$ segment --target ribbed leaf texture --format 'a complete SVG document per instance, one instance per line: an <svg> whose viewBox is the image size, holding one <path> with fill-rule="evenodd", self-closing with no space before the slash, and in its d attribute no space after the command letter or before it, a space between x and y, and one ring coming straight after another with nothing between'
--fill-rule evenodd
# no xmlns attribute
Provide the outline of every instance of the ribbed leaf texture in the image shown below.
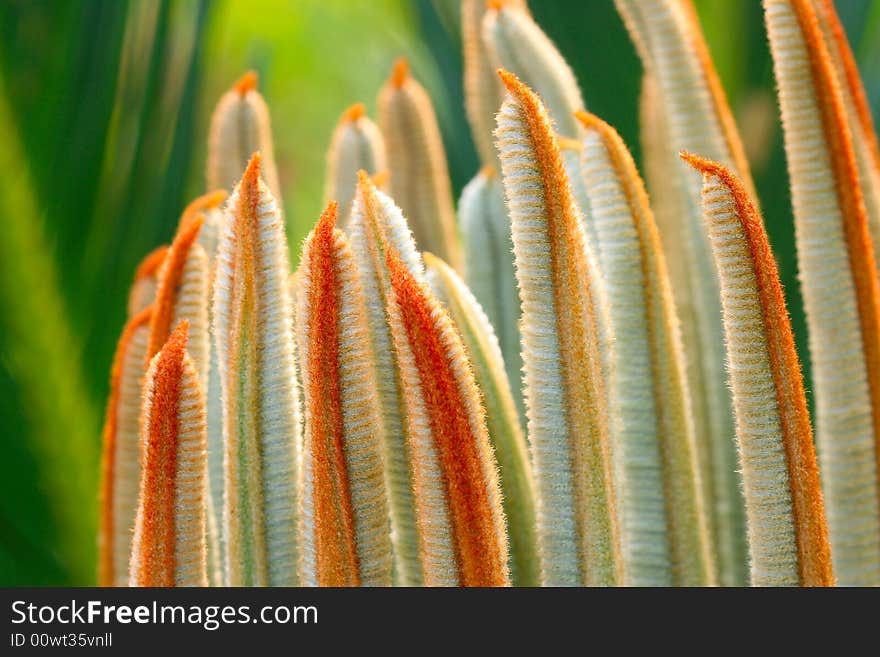
<svg viewBox="0 0 880 657"><path fill-rule="evenodd" d="M130 585L135 586L204 586L208 585L206 535L207 466L205 457L206 443L206 422L204 398L194 364L187 351L187 323L184 319L152 361L145 378L141 430L143 463L138 510L134 528L130 569Z"/></svg>
<svg viewBox="0 0 880 657"><path fill-rule="evenodd" d="M492 166L486 166L464 187L459 203L459 222L462 232L468 285L485 312L494 330L503 355L507 375L520 416L524 419L524 407L521 388L522 370L519 323L520 307L513 261L513 250L510 225L500 176Z"/></svg>
<svg viewBox="0 0 880 657"><path fill-rule="evenodd" d="M678 150L684 148L732 166L751 191L752 185L742 146L690 0L614 0L639 52L651 89L644 91L643 102L650 105L646 113L657 123L643 124L649 188L661 199L655 209L657 220L670 269L673 293L681 324L699 451L700 470L704 477L704 494L710 502L710 520L721 585L746 584L747 568L744 506L741 499L730 392L723 383L724 344L718 279L702 218L699 182L678 157ZM650 152L651 147L662 149L662 154Z"/></svg>
<svg viewBox="0 0 880 657"><path fill-rule="evenodd" d="M665 258L647 194L628 149L614 129L594 115L578 113L584 128L582 177L591 207L590 221L596 236L615 340L615 377L612 393L620 422L615 442L621 519L621 539L627 585L698 586L716 583L705 505L696 455L696 442L678 323Z"/></svg>
<svg viewBox="0 0 880 657"><path fill-rule="evenodd" d="M101 473L98 584L102 586L127 586L129 582L129 566L134 525L141 477L140 418L142 385L146 370L145 363L152 307L147 307L129 319L118 342L111 372L110 389L102 438L103 446Z"/></svg>
<svg viewBox="0 0 880 657"><path fill-rule="evenodd" d="M682 157L704 175L703 200L704 213L720 279L730 382L733 391L738 446L742 465L748 529L751 583L757 586L831 586L834 582L825 513L810 421L799 362L782 289L762 221L745 187L726 166L685 153Z"/></svg>
<svg viewBox="0 0 880 657"><path fill-rule="evenodd" d="M357 264L366 306L370 342L375 363L374 370L381 373L376 382L386 439L386 472L395 560L395 583L412 586L423 583L418 541L408 428L404 416L403 388L386 312L390 282L385 260L387 249L392 248L403 257L412 274L421 280L424 270L422 261L401 211L388 196L379 191L366 172L361 172L351 219L348 229Z"/></svg>
<svg viewBox="0 0 880 657"><path fill-rule="evenodd" d="M539 586L540 578L535 517L535 499L534 480L526 441L505 371L504 363L496 336L482 308L466 285L448 264L429 253L424 253L429 285L453 321L463 342L468 360L472 364L475 381L482 396L488 432L499 467L503 504L507 524L509 547L508 566L513 586Z"/></svg>
<svg viewBox="0 0 880 657"><path fill-rule="evenodd" d="M227 204L227 224L219 245L214 285L213 333L216 343L223 404L224 479L225 579L229 585L294 585L297 581L296 525L298 456L301 440L299 403L293 352L292 309L287 287L289 268L286 239L278 204L260 177L261 157L255 154Z"/></svg>
<svg viewBox="0 0 880 657"><path fill-rule="evenodd" d="M379 376L371 350L365 304L354 256L343 231L335 228L337 207L331 202L305 243L297 280L297 320L300 363L304 388L305 427L300 507L301 539L301 583L308 585L339 586L390 586L392 558L383 467L385 439L375 382Z"/></svg>
<svg viewBox="0 0 880 657"><path fill-rule="evenodd" d="M590 279L592 254L586 244L581 218L574 202L550 118L538 97L510 72L500 72L509 93L497 118L496 138L502 164L504 185L511 218L517 277L522 305L522 339L528 431L537 486L537 522L541 553L542 583L549 585L613 585L623 580L611 452L611 427L603 369L603 336L607 336L608 317L604 316L599 281Z"/></svg>
<svg viewBox="0 0 880 657"><path fill-rule="evenodd" d="M340 225L344 227L348 221L356 190L358 172L363 169L371 175L376 175L387 171L388 167L383 136L376 124L367 117L364 104L358 103L345 110L334 131L327 157L327 168L325 186L325 202L337 201Z"/></svg>
<svg viewBox="0 0 880 657"><path fill-rule="evenodd" d="M832 0L812 0L818 22L823 34L840 88L850 130L852 134L852 143L857 165L860 185L865 205L876 262L880 256L880 190L880 147L867 95L845 32L838 17Z"/></svg>
<svg viewBox="0 0 880 657"><path fill-rule="evenodd" d="M483 20L482 35L493 68L502 67L514 73L541 96L560 134L565 137L574 138L579 135L579 125L573 115L575 111L582 110L585 106L573 72L550 39L532 19L521 3L502 0L493 0L488 3L488 9Z"/></svg>
<svg viewBox="0 0 880 657"><path fill-rule="evenodd" d="M400 59L395 63L391 76L379 92L378 103L379 124L385 139L390 177L391 194L407 218L419 249L433 252L454 266L457 270L461 270L461 251L458 239L452 195L445 152L433 106L427 92L410 74L406 60Z"/></svg>
<svg viewBox="0 0 880 657"><path fill-rule="evenodd" d="M495 116L503 100L503 89L491 61L482 37L482 26L487 4L485 0L463 0L461 6L465 107L473 138L480 159L483 165L496 164L497 156L492 139L495 123ZM525 0L511 0L510 4L518 6L527 11Z"/></svg>
<svg viewBox="0 0 880 657"><path fill-rule="evenodd" d="M157 285L157 276L168 251L168 247L164 245L157 248L145 257L137 268L128 299L128 315L130 319L152 304L155 298Z"/></svg>
<svg viewBox="0 0 880 657"><path fill-rule="evenodd" d="M274 149L268 108L262 96L257 90L258 77L256 73L251 71L242 76L220 99L212 115L208 140L208 151L206 177L208 189L230 189L235 186L254 152L259 152L262 158L261 175L276 199L280 199L281 190L274 158Z"/></svg>
<svg viewBox="0 0 880 657"><path fill-rule="evenodd" d="M208 396L211 376L216 377L216 371L211 371L211 342L209 316L209 301L211 285L211 268L209 258L199 239L209 213L214 214L226 197L226 192L219 191L207 194L193 201L183 212L177 232L158 272L156 294L154 303L146 358L147 363L167 340L172 330L184 319L189 323L187 350L192 357L198 374L203 395ZM223 506L209 494L208 501L208 533L209 573L212 586L221 584L221 551L219 528L222 524L216 515ZM209 473L209 491L213 488Z"/></svg>
<svg viewBox="0 0 880 657"><path fill-rule="evenodd" d="M812 1L766 0L764 6L779 93L794 214L799 270L808 325L816 404L816 431L836 577L842 585L880 585L880 507L878 493L877 457L880 434L880 315L877 274L852 136L843 95Z"/></svg>
<svg viewBox="0 0 880 657"><path fill-rule="evenodd" d="M463 344L450 318L425 283L419 282L396 252L390 248L385 252L390 281L388 313L402 381L413 473L413 483L424 583L429 586L503 586L511 584L507 563L508 547L497 467L485 422L480 396Z"/></svg>

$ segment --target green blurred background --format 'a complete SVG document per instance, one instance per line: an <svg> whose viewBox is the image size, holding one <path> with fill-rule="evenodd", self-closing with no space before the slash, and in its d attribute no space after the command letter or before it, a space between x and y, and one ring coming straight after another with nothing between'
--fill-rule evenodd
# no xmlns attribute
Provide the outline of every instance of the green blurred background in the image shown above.
<svg viewBox="0 0 880 657"><path fill-rule="evenodd" d="M101 423L115 341L124 321L126 292L137 263L151 249L170 240L182 207L204 189L205 140L212 104L244 70L256 69L271 112L293 259L321 208L325 150L339 113L352 102L363 101L374 111L376 93L396 56L406 55L437 105L456 194L478 168L463 111L458 4L455 0L71 0L3 0L0 4L0 585L90 584L94 582L97 474ZM745 137L803 355L805 330L797 286L787 179L760 3L755 0L695 0L712 53ZM590 109L616 126L638 158L637 100L641 68L611 0L531 0L532 13L574 68ZM876 117L880 102L880 1L838 0L838 8L861 65Z"/></svg>

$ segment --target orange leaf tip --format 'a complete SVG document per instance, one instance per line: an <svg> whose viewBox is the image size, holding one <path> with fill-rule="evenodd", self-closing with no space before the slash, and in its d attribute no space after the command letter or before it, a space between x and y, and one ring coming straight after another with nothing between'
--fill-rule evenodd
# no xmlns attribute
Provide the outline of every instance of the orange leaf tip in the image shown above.
<svg viewBox="0 0 880 657"><path fill-rule="evenodd" d="M136 282L156 275L158 271L165 259L169 249L168 245L162 245L147 255L138 266L134 278Z"/></svg>
<svg viewBox="0 0 880 657"><path fill-rule="evenodd" d="M170 332L181 279L190 249L195 242L204 221L204 215L197 215L187 220L181 220L182 224L169 249L162 268L154 305L154 311L150 327L150 336L147 354L147 363L159 351Z"/></svg>
<svg viewBox="0 0 880 657"><path fill-rule="evenodd" d="M362 118L366 115L366 109L364 103L359 102L352 105L345 110L342 116L342 122L355 122Z"/></svg>
<svg viewBox="0 0 880 657"><path fill-rule="evenodd" d="M259 79L258 74L254 71L249 71L236 81L232 88L242 96L244 96L249 92L255 90L258 84Z"/></svg>
<svg viewBox="0 0 880 657"><path fill-rule="evenodd" d="M405 83L409 77L409 64L406 58L401 57L395 60L389 80L390 85L396 88L401 88Z"/></svg>
<svg viewBox="0 0 880 657"><path fill-rule="evenodd" d="M247 189L257 190L258 188L261 171L261 163L262 157L259 152L254 152L251 157L242 176L241 183L242 190Z"/></svg>

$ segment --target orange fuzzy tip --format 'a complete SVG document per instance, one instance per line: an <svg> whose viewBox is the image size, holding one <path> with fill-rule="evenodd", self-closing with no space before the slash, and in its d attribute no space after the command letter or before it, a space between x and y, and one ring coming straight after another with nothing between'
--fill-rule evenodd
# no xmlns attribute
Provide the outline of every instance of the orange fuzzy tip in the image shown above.
<svg viewBox="0 0 880 657"><path fill-rule="evenodd" d="M329 239L333 232L337 219L338 202L334 201L330 201L322 213L316 226L316 233L323 238L327 238L327 244L332 243L332 240Z"/></svg>
<svg viewBox="0 0 880 657"><path fill-rule="evenodd" d="M486 8L489 10L499 11L510 4L509 0L486 0Z"/></svg>
<svg viewBox="0 0 880 657"><path fill-rule="evenodd" d="M574 115L587 130L591 128L600 129L606 123L595 115L585 110L579 110L574 113Z"/></svg>
<svg viewBox="0 0 880 657"><path fill-rule="evenodd" d="M228 193L222 189L218 189L201 196L195 199L187 205L183 212L178 227L182 227L190 222L202 212L206 210L216 208L226 200Z"/></svg>
<svg viewBox="0 0 880 657"><path fill-rule="evenodd" d="M405 57L399 57L394 63L389 81L390 85L396 88L401 88L405 83L409 76L409 64Z"/></svg>
<svg viewBox="0 0 880 657"><path fill-rule="evenodd" d="M500 67L497 72L503 83L508 90L513 93L522 93L526 91L531 93L527 86L513 73Z"/></svg>
<svg viewBox="0 0 880 657"><path fill-rule="evenodd" d="M255 189L257 188L261 172L261 154L255 151L252 155L244 172L240 184L242 189L249 187Z"/></svg>
<svg viewBox="0 0 880 657"><path fill-rule="evenodd" d="M154 302L154 311L150 327L149 345L147 352L147 364L160 349L170 333L178 293L189 250L197 238L204 221L203 215L197 215L183 222L168 251Z"/></svg>
<svg viewBox="0 0 880 657"><path fill-rule="evenodd" d="M343 113L341 118L342 122L355 122L362 118L366 115L366 109L364 103L358 102L347 108Z"/></svg>
<svg viewBox="0 0 880 657"><path fill-rule="evenodd" d="M162 245L154 250L144 258L138 266L135 275L135 281L139 281L156 275L158 271L165 259L169 248L167 245Z"/></svg>
<svg viewBox="0 0 880 657"><path fill-rule="evenodd" d="M243 97L249 92L255 90L258 84L259 77L255 71L248 71L240 78L236 82L233 86L233 89Z"/></svg>

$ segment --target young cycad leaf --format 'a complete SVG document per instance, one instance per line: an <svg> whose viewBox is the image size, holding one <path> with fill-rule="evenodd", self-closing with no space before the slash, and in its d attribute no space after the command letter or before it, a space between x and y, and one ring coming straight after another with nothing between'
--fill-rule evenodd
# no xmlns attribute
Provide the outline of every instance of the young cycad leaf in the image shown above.
<svg viewBox="0 0 880 657"><path fill-rule="evenodd" d="M260 176L261 156L254 155L227 205L228 218L218 251L214 287L213 331L218 354L223 406L224 469L224 505L226 578L229 585L293 585L297 582L296 527L295 517L298 452L300 444L299 404L293 353L292 310L287 288L289 264L283 224L277 203Z"/></svg>
<svg viewBox="0 0 880 657"><path fill-rule="evenodd" d="M206 541L206 423L204 398L194 364L187 351L187 323L184 319L153 359L146 375L141 420L141 439L143 462L138 508L133 537L130 568L130 585L135 586L204 586L208 585Z"/></svg>
<svg viewBox="0 0 880 657"><path fill-rule="evenodd" d="M582 175L592 210L590 218L597 240L615 340L615 373L613 393L621 425L615 444L619 481L622 546L628 585L710 585L716 583L698 463L691 407L678 324L664 255L646 191L628 149L614 129L593 114L578 113L585 130Z"/></svg>
<svg viewBox="0 0 880 657"><path fill-rule="evenodd" d="M220 99L212 115L209 136L206 177L208 189L230 189L236 184L254 152L258 152L262 155L261 176L276 199L280 198L280 186L274 158L274 150L268 108L262 96L257 90L258 75L252 71L243 76Z"/></svg>
<svg viewBox="0 0 880 657"><path fill-rule="evenodd" d="M726 166L683 152L682 157L703 174L704 213L720 278L730 381L732 387L746 503L752 585L777 585L830 586L834 584L822 494L803 382L781 284L760 214L751 201L747 189Z"/></svg>
<svg viewBox="0 0 880 657"><path fill-rule="evenodd" d="M511 220L518 283L522 305L522 335L528 431L537 481L538 529L544 585L618 584L622 579L610 437L611 433L600 343L607 324L597 280L590 280L592 254L588 249L581 220L571 192L549 116L537 96L511 73L500 71L509 94L499 114L496 135Z"/></svg>
<svg viewBox="0 0 880 657"><path fill-rule="evenodd" d="M201 233L209 212L213 213L226 198L226 192L218 191L202 196L190 203L182 214L177 233L169 248L157 275L157 285L147 358L148 362L167 340L172 330L181 319L187 319L190 324L188 350L193 357L205 390L208 382L210 345L208 315L208 300L210 285L209 257L205 249L199 242ZM213 223L217 220L212 215Z"/></svg>
<svg viewBox="0 0 880 657"><path fill-rule="evenodd" d="M204 250L208 259L210 276L213 277L213 264L220 238L223 232L225 215L222 205L228 197L228 193L224 190L216 190L196 200L190 207L197 205L193 208L192 215L203 217L203 222L197 240Z"/></svg>
<svg viewBox="0 0 880 657"><path fill-rule="evenodd" d="M391 193L407 217L419 248L436 253L461 271L461 256L445 153L433 106L424 88L411 77L406 60L400 58L395 64L391 76L380 92L378 100L379 124L386 141Z"/></svg>
<svg viewBox="0 0 880 657"><path fill-rule="evenodd" d="M482 24L487 4L485 0L463 0L461 6L465 102L465 107L473 139L483 166L496 163L497 156L492 141L492 135L495 125L495 116L503 99L503 90L482 38ZM509 4L518 6L527 11L525 0L511 0Z"/></svg>
<svg viewBox="0 0 880 657"><path fill-rule="evenodd" d="M330 148L327 155L327 167L325 183L325 203L335 199L338 203L341 225L344 226L348 221L356 189L358 171L364 170L373 175L387 170L387 165L384 141L381 133L378 128L366 115L363 103L357 103L344 112L332 136Z"/></svg>
<svg viewBox="0 0 880 657"><path fill-rule="evenodd" d="M534 502L534 482L526 442L505 371L502 355L493 330L483 310L471 292L450 266L430 253L424 253L428 281L436 297L444 306L459 332L479 390L482 394L487 429L498 462L504 510L507 521L509 547L508 566L513 586L539 586L540 580Z"/></svg>
<svg viewBox="0 0 880 657"><path fill-rule="evenodd" d="M127 586L129 581L129 563L131 555L131 540L137 508L140 473L140 416L142 384L145 372L145 361L152 308L147 307L129 319L118 342L111 373L110 392L102 437L103 447L101 470L98 585L103 586Z"/></svg>
<svg viewBox="0 0 880 657"><path fill-rule="evenodd" d="M130 319L151 305L155 299L157 284L157 276L168 250L167 246L163 245L154 250L143 259L137 268L128 299L128 315Z"/></svg>
<svg viewBox="0 0 880 657"><path fill-rule="evenodd" d="M150 328L148 347L145 355L147 364L167 340L172 330L181 320L187 320L189 326L187 350L193 359L203 394L207 397L210 385L210 355L209 312L210 268L206 251L198 241L208 212L213 211L226 197L225 192L214 192L196 199L185 209L180 221L179 228L158 273L158 281ZM210 583L214 585L221 585L221 539L219 535L220 522L217 515L222 507L210 494L206 502L208 506L207 538ZM209 472L209 492L217 487L211 485Z"/></svg>
<svg viewBox="0 0 880 657"><path fill-rule="evenodd" d="M384 476L384 435L375 383L384 374L374 370L375 360L370 352L366 311L354 257L344 233L335 228L336 204L331 202L305 243L297 280L297 320L300 363L304 388L305 429L300 494L301 578L304 585L341 586L386 586L391 584L391 544L388 529L388 513Z"/></svg>
<svg viewBox="0 0 880 657"><path fill-rule="evenodd" d="M484 310L492 326L502 352L507 374L519 414L524 417L521 387L522 363L519 326L520 308L514 265L510 226L501 180L495 168L487 164L464 188L458 206L460 227L462 232L468 285Z"/></svg>
<svg viewBox="0 0 880 657"><path fill-rule="evenodd" d="M880 147L867 95L845 32L838 17L832 0L813 0L816 15L832 60L846 110L847 118L852 135L852 143L854 152L874 250L875 262L880 258Z"/></svg>
<svg viewBox="0 0 880 657"><path fill-rule="evenodd" d="M643 134L658 130L663 137L659 180L649 177L653 192L661 201L655 209L671 276L674 297L681 324L700 457L711 514L711 527L721 585L730 585L747 583L745 512L740 490L730 392L723 383L724 342L718 278L700 209L700 184L677 155L682 147L733 166L750 191L752 186L744 151L690 0L614 0L638 50L653 89L651 113L657 122L641 126ZM655 184L669 189L654 190Z"/></svg>
<svg viewBox="0 0 880 657"><path fill-rule="evenodd" d="M877 468L880 436L880 315L877 273L853 145L842 93L811 1L765 0L765 14L779 91L794 214L800 278L809 331L816 403L816 436L821 466L835 574L842 585L880 584L880 511Z"/></svg>
<svg viewBox="0 0 880 657"><path fill-rule="evenodd" d="M419 531L419 544L425 584L429 586L505 586L510 584L507 562L508 548L498 475L478 390L461 341L450 318L424 283L419 283L394 249L387 249L386 261L390 277L389 318L402 379L413 471L413 483Z"/></svg>
<svg viewBox="0 0 880 657"><path fill-rule="evenodd" d="M503 67L513 72L540 95L554 121L559 134L565 137L576 138L580 127L572 114L585 107L576 79L572 71L552 42L519 3L502 0L493 0L488 3L488 10L483 20L482 34L485 45L491 57L493 68Z"/></svg>
<svg viewBox="0 0 880 657"><path fill-rule="evenodd" d="M385 450L387 481L395 559L395 583L411 586L423 584L418 541L412 479L410 449L403 413L403 391L386 312L390 283L385 263L385 252L391 247L404 258L411 272L419 278L423 275L423 264L403 215L391 199L378 190L366 172L361 172L348 230L356 259L365 300L373 358L377 361L373 370L382 373L376 383L387 444Z"/></svg>

